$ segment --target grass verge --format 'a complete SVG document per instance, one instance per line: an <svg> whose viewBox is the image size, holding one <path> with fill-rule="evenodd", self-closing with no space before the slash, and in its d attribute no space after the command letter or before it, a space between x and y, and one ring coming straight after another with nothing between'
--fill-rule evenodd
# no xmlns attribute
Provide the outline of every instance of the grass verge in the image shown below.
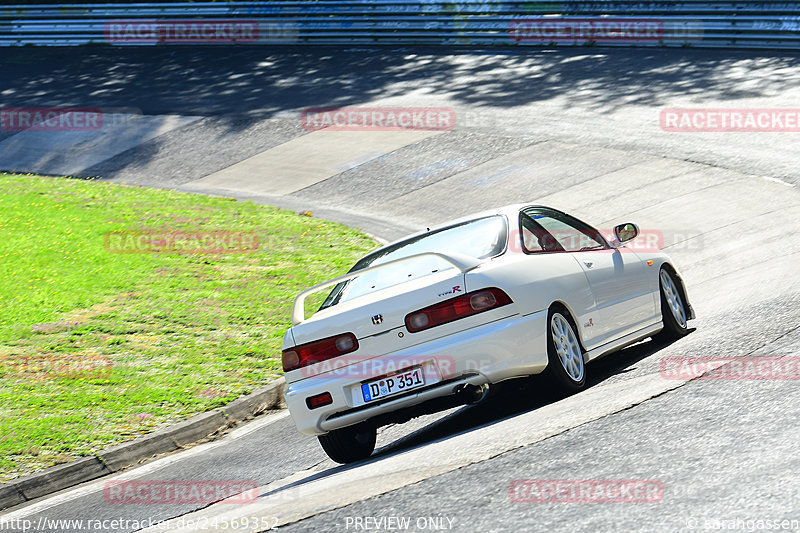
<svg viewBox="0 0 800 533"><path fill-rule="evenodd" d="M253 203L92 181L0 174L0 443L0 482L84 455L222 405L280 375L280 346L294 296L302 289L342 273L377 243L362 234L340 225Z"/></svg>

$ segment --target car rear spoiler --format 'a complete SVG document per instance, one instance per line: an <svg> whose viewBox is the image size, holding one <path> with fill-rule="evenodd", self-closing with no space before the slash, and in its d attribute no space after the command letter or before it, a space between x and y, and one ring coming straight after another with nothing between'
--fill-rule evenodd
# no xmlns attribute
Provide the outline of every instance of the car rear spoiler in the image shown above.
<svg viewBox="0 0 800 533"><path fill-rule="evenodd" d="M323 282L301 292L296 298L293 305L292 316L292 321L293 325L297 325L305 320L305 311L304 306L305 300L309 295L324 289L352 279L364 274L370 272L425 256L436 256L448 262L457 268L462 272L470 271L480 265L482 261L478 259L462 254L454 252L447 253L433 252L425 252L397 259L349 273L339 277Z"/></svg>

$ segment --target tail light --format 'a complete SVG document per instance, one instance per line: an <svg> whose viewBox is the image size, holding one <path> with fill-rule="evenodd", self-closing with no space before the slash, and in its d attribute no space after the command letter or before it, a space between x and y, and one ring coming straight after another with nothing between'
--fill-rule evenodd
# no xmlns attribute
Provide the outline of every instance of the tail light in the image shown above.
<svg viewBox="0 0 800 533"><path fill-rule="evenodd" d="M290 348L282 352L282 359L283 369L285 372L320 362L357 350L359 345L355 335L351 333L346 333Z"/></svg>
<svg viewBox="0 0 800 533"><path fill-rule="evenodd" d="M306 398L306 402L307 406L310 410L327 405L333 403L332 396L330 392L325 392L320 394Z"/></svg>
<svg viewBox="0 0 800 533"><path fill-rule="evenodd" d="M405 316L405 323L409 332L417 332L496 308L512 303L511 298L499 288L489 288L471 292L455 298L438 303Z"/></svg>

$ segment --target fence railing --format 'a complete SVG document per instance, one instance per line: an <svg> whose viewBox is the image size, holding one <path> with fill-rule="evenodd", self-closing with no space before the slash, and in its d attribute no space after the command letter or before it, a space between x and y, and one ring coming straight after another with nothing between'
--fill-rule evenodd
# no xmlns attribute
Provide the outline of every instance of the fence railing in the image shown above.
<svg viewBox="0 0 800 533"><path fill-rule="evenodd" d="M266 2L32 5L0 5L0 46L133 45L227 44L396 45L565 46L571 45L670 46L800 49L800 2L733 2L685 1L681 2L587 1L568 2L472 0L451 1L407 0L277 1Z"/></svg>

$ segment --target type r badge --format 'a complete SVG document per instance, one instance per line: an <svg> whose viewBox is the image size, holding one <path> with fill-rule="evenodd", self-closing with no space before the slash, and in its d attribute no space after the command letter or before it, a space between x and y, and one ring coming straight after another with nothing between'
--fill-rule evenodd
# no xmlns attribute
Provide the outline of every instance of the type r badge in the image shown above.
<svg viewBox="0 0 800 533"><path fill-rule="evenodd" d="M382 323L383 322L383 318L382 314L378 314L373 316L372 317L372 322L374 325L378 325Z"/></svg>

